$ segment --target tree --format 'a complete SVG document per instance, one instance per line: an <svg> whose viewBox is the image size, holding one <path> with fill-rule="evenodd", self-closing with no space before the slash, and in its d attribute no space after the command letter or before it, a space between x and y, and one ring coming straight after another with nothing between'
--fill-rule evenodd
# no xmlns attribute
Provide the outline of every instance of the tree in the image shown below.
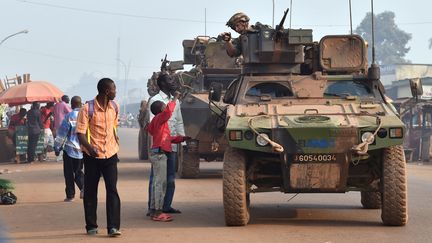
<svg viewBox="0 0 432 243"><path fill-rule="evenodd" d="M375 51L377 63L381 65L386 64L405 63L409 63L410 61L404 58L411 48L406 46L411 38L411 34L399 29L395 22L395 14L390 11L386 11L374 16L375 33ZM355 31L358 34L364 38L369 43L368 54L370 63L372 60L372 56L371 52L372 46L371 19L371 13L367 13L365 17Z"/></svg>

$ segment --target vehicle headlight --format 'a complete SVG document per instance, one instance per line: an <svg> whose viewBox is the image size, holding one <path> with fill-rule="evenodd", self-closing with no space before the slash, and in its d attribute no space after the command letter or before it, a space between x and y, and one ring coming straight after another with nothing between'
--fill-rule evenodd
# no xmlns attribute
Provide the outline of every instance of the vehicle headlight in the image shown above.
<svg viewBox="0 0 432 243"><path fill-rule="evenodd" d="M256 141L259 146L265 146L269 144L269 142L265 139L269 139L269 136L268 135L264 133L260 133L256 138ZM263 138L264 137L266 138Z"/></svg>
<svg viewBox="0 0 432 243"><path fill-rule="evenodd" d="M367 142L365 143L372 144L374 142L375 138L372 132L366 132L362 134L361 138L362 142Z"/></svg>
<svg viewBox="0 0 432 243"><path fill-rule="evenodd" d="M393 138L403 138L403 129L401 128L390 128L390 136L388 137Z"/></svg>

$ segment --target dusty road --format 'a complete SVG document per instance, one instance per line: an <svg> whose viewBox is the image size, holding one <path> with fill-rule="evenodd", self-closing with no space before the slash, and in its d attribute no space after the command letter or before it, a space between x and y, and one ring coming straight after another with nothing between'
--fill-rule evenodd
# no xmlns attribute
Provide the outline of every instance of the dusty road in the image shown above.
<svg viewBox="0 0 432 243"><path fill-rule="evenodd" d="M183 214L175 215L175 221L168 223L153 222L145 216L146 209L149 163L137 161L137 129L120 129L121 145L118 186L122 203L122 238L112 239L119 242L344 242L432 242L432 228L430 224L432 217L432 165L408 164L409 194L409 224L404 227L385 227L381 223L379 210L365 210L360 207L360 193L334 194L301 194L288 201L294 194L266 193L251 195L251 223L245 227L225 227L223 215L221 177L221 163L201 163L202 171L200 178L192 180L177 179L174 206L182 210ZM13 180L16 184L15 193L18 197L19 202L12 206L0 205L0 224L2 228L0 241L13 242L102 242L106 240L105 198L103 180L100 185L98 215L100 232L98 236L92 237L85 235L82 201L78 199L71 203L64 203L64 182L62 172L62 163L52 162L46 162L30 165L0 164L0 172L7 169L11 173L1 174L0 177Z"/></svg>

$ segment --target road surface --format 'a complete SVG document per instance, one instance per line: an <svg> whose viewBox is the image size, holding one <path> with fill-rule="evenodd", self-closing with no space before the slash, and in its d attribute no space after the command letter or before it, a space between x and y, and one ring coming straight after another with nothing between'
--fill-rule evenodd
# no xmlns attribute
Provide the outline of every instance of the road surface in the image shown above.
<svg viewBox="0 0 432 243"><path fill-rule="evenodd" d="M263 193L251 195L251 223L245 227L225 227L224 222L222 198L221 163L201 162L202 172L198 179L177 179L176 192L173 206L180 209L183 213L175 216L174 221L169 223L153 222L146 215L149 162L137 160L137 129L120 128L119 132L121 141L118 187L122 203L122 237L114 240L121 242L292 242L432 242L432 221L432 166L428 164L408 164L409 202L409 221L406 227L388 227L381 225L380 210L366 210L361 208L359 192L353 192L342 194L301 194ZM29 165L0 164L1 178L11 179L17 184L14 192L18 197L18 203L12 206L0 205L0 213L1 237L11 242L102 242L106 240L105 193L102 179L99 189L99 204L98 211L99 235L93 237L85 235L82 200L78 199L71 203L64 202L64 181L62 173L62 163L51 161Z"/></svg>

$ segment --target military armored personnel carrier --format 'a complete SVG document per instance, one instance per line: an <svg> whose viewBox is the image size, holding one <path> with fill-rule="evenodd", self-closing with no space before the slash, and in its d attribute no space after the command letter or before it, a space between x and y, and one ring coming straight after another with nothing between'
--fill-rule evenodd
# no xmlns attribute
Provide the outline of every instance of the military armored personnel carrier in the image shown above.
<svg viewBox="0 0 432 243"><path fill-rule="evenodd" d="M430 98L422 97L423 91L422 83L420 78L410 79L410 83L412 98L402 98L394 100L392 103L398 111L401 119L405 124L406 128L406 137L404 141L404 149L407 162L419 161L430 161L432 153L431 141L432 133L432 102Z"/></svg>
<svg viewBox="0 0 432 243"><path fill-rule="evenodd" d="M215 123L221 122L209 109L208 90L211 83L218 83L225 89L240 73L240 68L236 61L236 58L232 58L227 55L222 41L206 36L199 36L194 39L182 41L184 56L182 64L194 65L189 71L179 71L179 62L168 62L166 65L166 71L177 81L179 90L182 92L181 109L186 134L192 138L187 144L180 149L178 155L177 172L180 178L196 178L199 174L199 169L200 159L207 161L222 160L226 144L226 140L221 132L212 128L222 126ZM142 159L148 158L146 153L149 140L146 136L144 129L141 129L139 143L139 149L142 155ZM154 95L159 92L156 82L158 73L154 73L152 77L148 82L148 88L149 94ZM140 114L140 120L148 120L146 102L143 102ZM145 122L142 122L141 128L145 126Z"/></svg>
<svg viewBox="0 0 432 243"><path fill-rule="evenodd" d="M250 220L250 193L278 191L284 193L344 193L350 191L361 191L361 203L365 209L381 209L381 218L385 225L403 226L407 221L407 189L405 159L402 145L405 132L405 127L392 106L385 99L383 87L379 79L379 67L373 63L368 69L367 48L364 40L359 35L338 35L324 36L318 43L312 40L312 30L304 29L263 28L240 36L244 63L241 76L229 85L223 98L224 105L212 110L223 120L225 135L228 141L223 160L223 200L226 226L245 226ZM208 97L213 101L220 101L222 86L213 84Z"/></svg>
<svg viewBox="0 0 432 243"><path fill-rule="evenodd" d="M184 77L184 72L176 77L183 88L183 97L181 105L181 110L183 117L185 132L188 136L192 137L178 154L178 175L182 178L196 178L199 174L199 166L201 158L208 162L217 160L221 161L227 144L222 133L214 129L220 121L215 114L211 112L209 108L208 91L211 83L218 83L225 89L240 73L241 69L237 63L236 58L232 58L227 55L223 42L207 36L199 36L193 40L183 40L184 60L184 64L190 64L195 67L187 72L189 79Z"/></svg>

